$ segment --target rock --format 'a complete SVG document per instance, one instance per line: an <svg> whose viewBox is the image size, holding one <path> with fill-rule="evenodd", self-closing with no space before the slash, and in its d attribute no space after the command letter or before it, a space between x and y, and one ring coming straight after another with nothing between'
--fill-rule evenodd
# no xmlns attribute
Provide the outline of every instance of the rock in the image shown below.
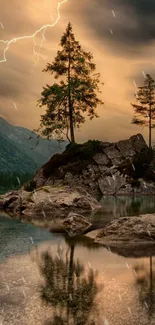
<svg viewBox="0 0 155 325"><path fill-rule="evenodd" d="M3 206L3 209L7 208L8 206L18 199L19 193L19 191L10 191L5 194L1 196L2 201L3 203L2 202Z"/></svg>
<svg viewBox="0 0 155 325"><path fill-rule="evenodd" d="M98 235L101 231L100 229L96 229L94 230L93 230L85 234L85 236L91 239L95 240Z"/></svg>
<svg viewBox="0 0 155 325"><path fill-rule="evenodd" d="M27 199L30 195L31 193L26 191L22 189L17 191L13 191L6 193L3 197L3 209L6 210L12 210L16 211L16 209L18 210L22 210L22 209L25 205L25 203Z"/></svg>
<svg viewBox="0 0 155 325"><path fill-rule="evenodd" d="M99 165L108 165L109 161L108 157L103 153L97 153L93 158L95 162Z"/></svg>
<svg viewBox="0 0 155 325"><path fill-rule="evenodd" d="M115 145L112 145L104 149L104 152L110 160L120 160L122 157L121 153L117 150Z"/></svg>
<svg viewBox="0 0 155 325"><path fill-rule="evenodd" d="M64 181L65 180L67 182L72 180L73 178L73 174L71 172L67 172L65 175Z"/></svg>
<svg viewBox="0 0 155 325"><path fill-rule="evenodd" d="M130 137L130 140L135 150L135 151L139 153L143 148L147 148L147 145L142 135L140 134L136 134L138 135L134 135Z"/></svg>
<svg viewBox="0 0 155 325"><path fill-rule="evenodd" d="M117 193L121 188L122 186L126 185L126 178L118 172L114 174L113 175L101 178L98 181L99 187L103 195L109 194L113 195Z"/></svg>
<svg viewBox="0 0 155 325"><path fill-rule="evenodd" d="M104 174L107 170L107 166L101 165L98 166L101 173L102 174L103 173Z"/></svg>
<svg viewBox="0 0 155 325"><path fill-rule="evenodd" d="M92 226L92 224L88 222L88 220L83 216L76 213L71 212L68 216L62 223L62 225L65 230L71 237L83 234L86 231Z"/></svg>
<svg viewBox="0 0 155 325"><path fill-rule="evenodd" d="M145 215L147 216L132 217L128 217L120 218L116 220L114 220L107 224L98 234L95 239L95 241L103 244L104 245L111 247L111 246L116 247L120 245L132 245L136 243L141 244L139 243L144 243L151 242L155 244L155 215Z"/></svg>
<svg viewBox="0 0 155 325"><path fill-rule="evenodd" d="M133 157L136 153L135 148L133 146L131 139L127 140L125 140L119 141L116 145L118 149L121 153L124 158L131 157Z"/></svg>
<svg viewBox="0 0 155 325"><path fill-rule="evenodd" d="M123 242L123 244L118 242L116 243L103 244L102 241L95 241L95 240L97 236L101 231L102 230L94 230L87 233L86 233L84 237L88 238L93 241L94 244L99 245L98 247L104 246L108 251L121 256L131 258L137 258L146 257L155 256L155 243L154 241L144 242Z"/></svg>
<svg viewBox="0 0 155 325"><path fill-rule="evenodd" d="M108 142L102 142L101 140L100 145L102 149L109 147L109 146L113 144Z"/></svg>
<svg viewBox="0 0 155 325"><path fill-rule="evenodd" d="M41 219L54 220L57 218L65 218L68 213L72 211L78 213L87 213L94 210L102 208L101 206L95 198L94 198L83 189L78 187L77 189L72 189L67 186L61 186L56 187L50 186L42 187L31 193L27 192L19 191L14 202L7 202L6 210L8 210L16 213L17 212L21 213L25 218L32 219Z"/></svg>

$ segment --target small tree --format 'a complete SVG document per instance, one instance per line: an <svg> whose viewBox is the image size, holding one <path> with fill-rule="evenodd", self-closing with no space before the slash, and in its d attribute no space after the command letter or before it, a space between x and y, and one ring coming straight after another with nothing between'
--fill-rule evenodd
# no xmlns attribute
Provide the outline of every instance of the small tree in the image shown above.
<svg viewBox="0 0 155 325"><path fill-rule="evenodd" d="M75 142L75 136L74 132L75 128L79 128L81 124L85 122L85 113L92 119L98 116L95 111L98 104L105 104L96 96L96 91L100 92L99 89L99 82L100 74L98 73L91 75L96 68L95 64L91 62L93 58L92 53L84 51L75 39L72 29L71 23L69 23L65 32L61 38L60 46L62 47L62 51L57 51L57 55L52 64L48 63L46 67L43 71L53 74L55 79L61 78L60 83L55 83L51 86L47 84L43 89L38 103L39 107L46 106L46 113L41 116L40 130L42 135L49 137L55 134L58 139L61 139L64 134L70 142Z"/></svg>
<svg viewBox="0 0 155 325"><path fill-rule="evenodd" d="M149 130L149 147L153 146L152 145L152 130L155 126L155 82L149 74L147 74L144 82L144 86L139 87L138 86L139 90L135 95L138 102L139 101L141 105L134 104L130 104L134 107L135 113L135 115L131 122L134 124L143 126L147 126Z"/></svg>

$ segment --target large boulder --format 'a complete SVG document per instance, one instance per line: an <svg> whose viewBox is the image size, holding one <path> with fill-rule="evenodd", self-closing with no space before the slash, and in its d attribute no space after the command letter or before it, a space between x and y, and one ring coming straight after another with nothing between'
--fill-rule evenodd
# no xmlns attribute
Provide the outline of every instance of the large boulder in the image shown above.
<svg viewBox="0 0 155 325"><path fill-rule="evenodd" d="M31 192L27 192L22 190L16 193L16 199L10 202L10 195L8 202L6 197L5 200L5 207L7 211L14 213L19 213L26 218L31 219L41 219L54 220L58 218L65 218L69 212L73 212L85 214L94 210L102 208L98 201L81 188L73 189L68 186L46 186L39 188L35 191Z"/></svg>
<svg viewBox="0 0 155 325"><path fill-rule="evenodd" d="M108 147L104 148L104 152L109 159L110 160L112 161L113 165L118 165L123 159L123 157L120 151L118 150L117 149L116 145L114 144L112 145L111 145Z"/></svg>
<svg viewBox="0 0 155 325"><path fill-rule="evenodd" d="M117 147L118 149L121 153L124 158L131 157L133 157L136 153L136 151L134 147L133 146L131 139L127 139L129 140L122 140L117 143Z"/></svg>
<svg viewBox="0 0 155 325"><path fill-rule="evenodd" d="M114 220L107 224L97 235L95 239L95 241L103 244L103 245L115 247L125 245L129 245L152 242L155 246L155 215L143 215L145 216L133 217L128 217L120 218L116 220Z"/></svg>
<svg viewBox="0 0 155 325"><path fill-rule="evenodd" d="M147 145L142 135L140 134L135 135L131 136L129 140L130 140L133 146L133 147L137 153L141 152L142 149L147 148Z"/></svg>
<svg viewBox="0 0 155 325"><path fill-rule="evenodd" d="M98 234L100 237L101 231L100 229L94 230L89 232L89 228L88 230L88 234L87 232L84 237L88 238L95 245L99 245L98 247L104 246L110 253L113 253L121 256L133 258L137 258L155 256L155 242L154 240L144 241L126 241L121 242L119 241L115 242L113 241L106 243L98 238Z"/></svg>

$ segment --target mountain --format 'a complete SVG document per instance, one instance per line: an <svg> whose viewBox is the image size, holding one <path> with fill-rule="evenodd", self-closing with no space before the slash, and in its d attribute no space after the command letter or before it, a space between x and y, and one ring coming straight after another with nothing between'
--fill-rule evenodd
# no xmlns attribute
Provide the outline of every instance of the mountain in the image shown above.
<svg viewBox="0 0 155 325"><path fill-rule="evenodd" d="M56 153L61 152L65 149L66 143L61 144L61 148L56 140L46 140L39 137L35 133L30 130L20 126L14 126L7 122L4 118L0 117L0 172L13 172L24 173L28 172L29 173L34 172L43 164L48 161L51 156Z"/></svg>

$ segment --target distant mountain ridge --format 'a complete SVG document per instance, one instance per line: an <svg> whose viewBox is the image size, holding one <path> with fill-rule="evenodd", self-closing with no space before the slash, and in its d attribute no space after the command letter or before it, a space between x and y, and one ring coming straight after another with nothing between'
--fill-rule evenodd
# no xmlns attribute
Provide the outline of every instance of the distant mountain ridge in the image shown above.
<svg viewBox="0 0 155 325"><path fill-rule="evenodd" d="M14 126L7 122L4 118L0 117L0 172L16 172L23 173L27 172L32 173L34 172L43 164L54 154L58 152L62 152L64 150L67 143L63 143L60 148L60 146L56 140L51 140L51 141L40 138L40 136L38 140L37 134L30 130L26 128L19 126Z"/></svg>

